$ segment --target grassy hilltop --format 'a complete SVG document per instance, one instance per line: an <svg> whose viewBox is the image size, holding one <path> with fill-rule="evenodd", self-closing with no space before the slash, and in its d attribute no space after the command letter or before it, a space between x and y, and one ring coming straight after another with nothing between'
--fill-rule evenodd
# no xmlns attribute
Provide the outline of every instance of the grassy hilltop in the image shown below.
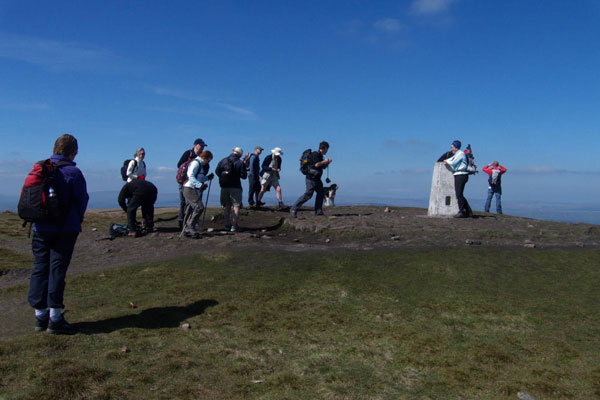
<svg viewBox="0 0 600 400"><path fill-rule="evenodd" d="M76 250L65 293L69 321L78 324L82 333L69 337L33 333L33 314L26 302L27 281L31 260L29 245L14 213L2 213L0 228L0 399L24 398L147 399L254 399L516 399L520 391L537 399L600 398L600 227L583 224L562 224L504 216L461 221L425 218L421 209L362 207L341 207L327 210L328 218L306 216L290 221L277 211L247 211L240 221L248 230L241 234L219 234L219 211L211 208L206 225L216 230L200 240L179 239L173 210L158 210L158 233L143 238L106 240L108 222L122 222L125 214L114 211L89 212Z"/></svg>

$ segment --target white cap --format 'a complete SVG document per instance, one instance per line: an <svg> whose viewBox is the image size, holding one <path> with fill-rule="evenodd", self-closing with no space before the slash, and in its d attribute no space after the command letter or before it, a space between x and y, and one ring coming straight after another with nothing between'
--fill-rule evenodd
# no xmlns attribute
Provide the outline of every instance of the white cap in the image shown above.
<svg viewBox="0 0 600 400"><path fill-rule="evenodd" d="M277 156L282 155L283 153L282 149L278 147L276 147L270 151L272 152L272 153Z"/></svg>
<svg viewBox="0 0 600 400"><path fill-rule="evenodd" d="M243 152L242 148L238 147L234 147L232 150L232 152L238 154L240 157L243 153Z"/></svg>

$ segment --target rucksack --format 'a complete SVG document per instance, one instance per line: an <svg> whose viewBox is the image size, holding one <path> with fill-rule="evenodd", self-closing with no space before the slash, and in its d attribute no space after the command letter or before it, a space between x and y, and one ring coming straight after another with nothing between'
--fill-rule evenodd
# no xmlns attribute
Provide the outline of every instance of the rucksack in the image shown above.
<svg viewBox="0 0 600 400"><path fill-rule="evenodd" d="M193 159L192 158L188 158L186 162L182 164L178 170L176 177L176 179L179 184L183 184L188 180L187 171L188 173L188 168L190 164Z"/></svg>
<svg viewBox="0 0 600 400"><path fill-rule="evenodd" d="M122 167L121 168L121 173L122 179L123 181L127 181L128 177L127 174L128 166L131 161L134 161L134 172L137 165L137 160L133 159L128 159L126 160L125 160Z"/></svg>
<svg viewBox="0 0 600 400"><path fill-rule="evenodd" d="M109 227L109 232L110 240L114 240L116 237L120 237L127 236L129 232L128 226L125 224L111 223Z"/></svg>
<svg viewBox="0 0 600 400"><path fill-rule="evenodd" d="M489 180L488 180L490 185L495 185L499 184L500 180L500 173L501 173L500 169L494 169L496 168L492 169L492 173L490 175Z"/></svg>
<svg viewBox="0 0 600 400"><path fill-rule="evenodd" d="M222 186L236 183L236 176L233 162L230 157L228 157L221 161L221 172L219 178L219 182Z"/></svg>
<svg viewBox="0 0 600 400"><path fill-rule="evenodd" d="M18 216L24 220L23 227L28 223L58 223L65 219L67 214L68 208L60 205L59 198L62 195L56 191L57 178L59 168L66 165L72 165L68 162L62 161L54 163L49 159L37 161L27 176L19 198L18 207Z"/></svg>
<svg viewBox="0 0 600 400"><path fill-rule="evenodd" d="M243 163L246 169L246 170L250 170L250 162L252 154L251 153L247 153L243 156L242 161Z"/></svg>
<svg viewBox="0 0 600 400"><path fill-rule="evenodd" d="M467 159L467 166L466 171L470 174L477 174L478 172L477 165L475 164L475 160L471 147L470 143L465 150L464 153Z"/></svg>
<svg viewBox="0 0 600 400"><path fill-rule="evenodd" d="M302 154L300 160L300 170L303 175L308 175L308 173L310 169L309 161L312 150L310 149L306 149Z"/></svg>

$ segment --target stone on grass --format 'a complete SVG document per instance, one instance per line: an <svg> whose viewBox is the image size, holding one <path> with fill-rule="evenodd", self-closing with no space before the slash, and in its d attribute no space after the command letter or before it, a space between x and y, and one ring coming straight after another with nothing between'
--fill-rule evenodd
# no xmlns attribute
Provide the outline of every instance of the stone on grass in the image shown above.
<svg viewBox="0 0 600 400"><path fill-rule="evenodd" d="M536 248L536 245L533 243L525 243L524 246L526 248Z"/></svg>
<svg viewBox="0 0 600 400"><path fill-rule="evenodd" d="M189 323L185 323L181 325L181 329L186 330L186 331L191 329L191 327Z"/></svg>
<svg viewBox="0 0 600 400"><path fill-rule="evenodd" d="M330 237L329 239L328 237L325 241L325 243L330 243L331 241Z"/></svg>
<svg viewBox="0 0 600 400"><path fill-rule="evenodd" d="M517 396L520 400L535 400L535 398L529 394L525 392L519 392L518 391Z"/></svg>
<svg viewBox="0 0 600 400"><path fill-rule="evenodd" d="M120 351L122 353L129 353L130 351L130 349L126 346L125 346L121 348Z"/></svg>
<svg viewBox="0 0 600 400"><path fill-rule="evenodd" d="M210 233L214 231L214 228L207 228L207 233Z"/></svg>
<svg viewBox="0 0 600 400"><path fill-rule="evenodd" d="M391 240L397 240L395 241L401 240L401 237L396 235L392 236L391 235Z"/></svg>

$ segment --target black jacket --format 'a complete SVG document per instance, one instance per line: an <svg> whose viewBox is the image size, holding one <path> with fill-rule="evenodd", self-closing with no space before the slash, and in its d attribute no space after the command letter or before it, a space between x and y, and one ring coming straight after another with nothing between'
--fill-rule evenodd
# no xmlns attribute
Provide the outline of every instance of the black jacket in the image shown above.
<svg viewBox="0 0 600 400"><path fill-rule="evenodd" d="M193 159L197 157L198 155L193 151L195 150L192 149L185 151L180 158L177 164L177 166L178 170L181 166L183 164L189 159Z"/></svg>
<svg viewBox="0 0 600 400"><path fill-rule="evenodd" d="M247 172L245 167L243 163L237 155L232 153L232 154L225 158L221 160L218 164L216 168L215 173L219 178L219 183L221 187L226 188L242 188L241 183L241 179L247 179ZM224 174L224 166L228 159L233 165L232 169L231 174Z"/></svg>
<svg viewBox="0 0 600 400"><path fill-rule="evenodd" d="M323 169L327 168L327 165L322 165L319 167L315 166L315 164L324 160L323 154L318 151L313 151L309 157L309 170L307 176L306 174L307 179L318 180L322 177Z"/></svg>
<svg viewBox="0 0 600 400"><path fill-rule="evenodd" d="M261 177L265 172L272 172L272 168L270 166L271 163L273 158L273 154L269 154L264 160L262 164L262 168L260 172ZM282 158L281 157L277 157L276 159L276 163L275 168L277 169L281 169L282 162Z"/></svg>
<svg viewBox="0 0 600 400"><path fill-rule="evenodd" d="M148 181L140 179L135 179L130 182L125 184L122 188L118 196L118 202L120 207L125 211L127 211L126 199L136 198L139 204L150 202L153 203L156 201L158 191L155 185Z"/></svg>

